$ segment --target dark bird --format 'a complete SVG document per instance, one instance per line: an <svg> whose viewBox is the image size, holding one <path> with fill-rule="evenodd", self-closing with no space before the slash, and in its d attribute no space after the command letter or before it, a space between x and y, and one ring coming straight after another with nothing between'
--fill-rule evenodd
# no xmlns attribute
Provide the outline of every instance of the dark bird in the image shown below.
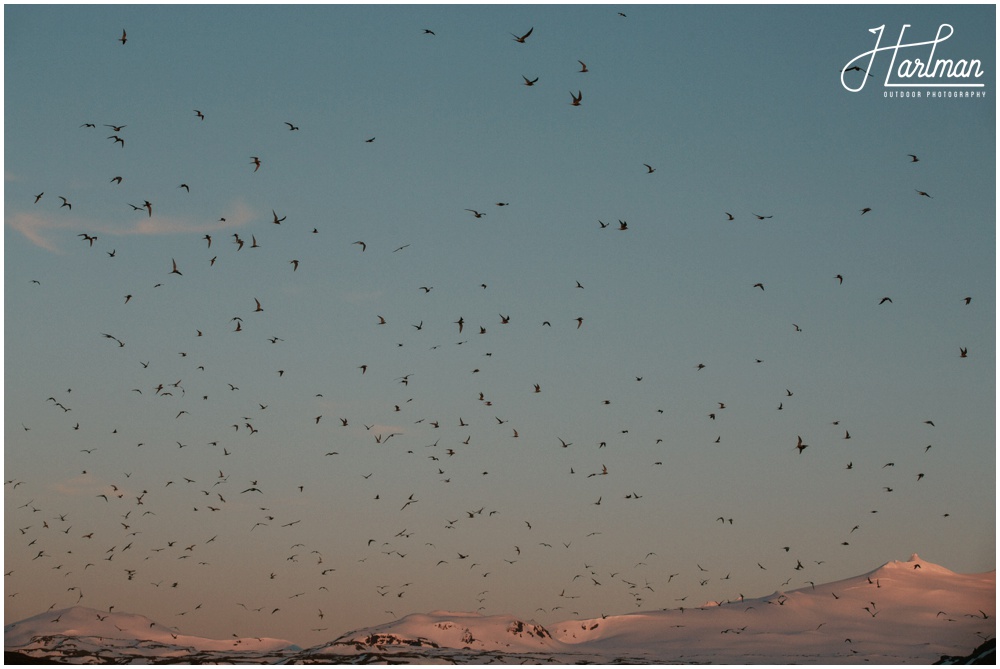
<svg viewBox="0 0 1000 669"><path fill-rule="evenodd" d="M522 78L524 79L524 85L529 86L533 86L538 80L538 76L534 79L530 80L522 74Z"/></svg>
<svg viewBox="0 0 1000 669"><path fill-rule="evenodd" d="M962 358L966 358L967 356L967 348L962 347L961 349L960 347L960 357Z"/></svg>
<svg viewBox="0 0 1000 669"><path fill-rule="evenodd" d="M292 131L299 130L299 127L292 124L293 123L288 122L284 122L288 127L289 125L289 130Z"/></svg>
<svg viewBox="0 0 1000 669"><path fill-rule="evenodd" d="M474 216L476 218L480 218L486 215L485 213L478 212L477 210L469 209L464 209L467 211L471 212Z"/></svg>
<svg viewBox="0 0 1000 669"><path fill-rule="evenodd" d="M68 202L66 198L62 196L59 196L63 203L60 207L68 207L71 211L72 207L72 204Z"/></svg>
<svg viewBox="0 0 1000 669"><path fill-rule="evenodd" d="M525 40L531 35L533 31L533 26L528 32L521 36L518 36L512 33L511 34L514 38L514 40L520 43L525 43Z"/></svg>
<svg viewBox="0 0 1000 669"><path fill-rule="evenodd" d="M923 196L929 198L933 198L928 193L923 191L918 190L914 190L919 194L917 195Z"/></svg>
<svg viewBox="0 0 1000 669"><path fill-rule="evenodd" d="M194 113L202 120L204 120L205 117L203 113L200 111L196 109L195 108Z"/></svg>
<svg viewBox="0 0 1000 669"><path fill-rule="evenodd" d="M884 297L879 301L879 305L880 305L886 302L892 303L892 301L890 297Z"/></svg>
<svg viewBox="0 0 1000 669"><path fill-rule="evenodd" d="M868 75L867 76L871 77L874 76L869 73L863 68L859 66L854 66L845 69L844 72L851 71L858 71L863 72Z"/></svg>
<svg viewBox="0 0 1000 669"><path fill-rule="evenodd" d="M804 443L801 437L799 435L798 440L796 447L797 448L799 453L801 454L801 453L804 449L808 447L808 445Z"/></svg>
<svg viewBox="0 0 1000 669"><path fill-rule="evenodd" d="M173 274L182 275L182 274L178 269L176 262L173 258L172 261L172 265L173 267L171 272L169 273Z"/></svg>
<svg viewBox="0 0 1000 669"><path fill-rule="evenodd" d="M726 216L727 216L727 220L731 221L734 220L734 216L730 213L729 212L725 212Z"/></svg>
<svg viewBox="0 0 1000 669"><path fill-rule="evenodd" d="M655 168L654 168L648 164L643 163L645 164L644 165L647 169L649 174L655 172Z"/></svg>
<svg viewBox="0 0 1000 669"><path fill-rule="evenodd" d="M146 200L143 205L147 210L149 218L150 216L151 218L152 212L151 211L152 207L151 203L147 200Z"/></svg>
<svg viewBox="0 0 1000 669"><path fill-rule="evenodd" d="M44 192L41 192L35 196L34 203L38 204L37 203L41 198L44 194Z"/></svg>
<svg viewBox="0 0 1000 669"><path fill-rule="evenodd" d="M580 106L582 99L582 91L578 91L575 95L570 90L572 99L571 106Z"/></svg>
<svg viewBox="0 0 1000 669"><path fill-rule="evenodd" d="M423 29L423 34L436 35L432 30L427 29Z"/></svg>
<svg viewBox="0 0 1000 669"><path fill-rule="evenodd" d="M916 155L912 154L906 154L911 158L911 162L917 162L920 160L919 159Z"/></svg>
<svg viewBox="0 0 1000 669"><path fill-rule="evenodd" d="M861 210L861 215L863 215L871 211L871 209L870 207L866 207Z"/></svg>
<svg viewBox="0 0 1000 669"><path fill-rule="evenodd" d="M252 155L251 160L251 161L255 166L254 172L258 171L261 164L259 157L253 156Z"/></svg>
<svg viewBox="0 0 1000 669"><path fill-rule="evenodd" d="M584 73L589 72L589 71L586 64L582 61L578 60L578 64L579 62L581 66L581 68L578 72Z"/></svg>
<svg viewBox="0 0 1000 669"><path fill-rule="evenodd" d="M759 220L763 220L773 218L773 215L758 215L754 213L753 215Z"/></svg>
<svg viewBox="0 0 1000 669"><path fill-rule="evenodd" d="M127 35L125 30L124 28L121 37L116 41L120 41L122 43L123 47L127 41Z"/></svg>

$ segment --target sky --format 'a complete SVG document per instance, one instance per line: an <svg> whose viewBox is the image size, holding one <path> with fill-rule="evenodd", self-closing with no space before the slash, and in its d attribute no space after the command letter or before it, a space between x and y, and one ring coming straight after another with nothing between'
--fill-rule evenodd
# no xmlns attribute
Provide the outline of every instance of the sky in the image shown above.
<svg viewBox="0 0 1000 669"><path fill-rule="evenodd" d="M995 569L995 236L996 204L995 6L826 6L516 5L100 6L4 5L5 623L74 604L139 613L190 635L277 637L312 646L347 631L434 609L514 614L541 622L689 605L845 578L914 554L963 574ZM983 83L979 88L917 88L897 70L902 59L979 60L982 76L928 83ZM873 75L843 69L876 45L870 29L885 26L881 46L897 44L932 41L943 23L954 29L947 42L900 48L890 82L890 50L857 61Z"/></svg>

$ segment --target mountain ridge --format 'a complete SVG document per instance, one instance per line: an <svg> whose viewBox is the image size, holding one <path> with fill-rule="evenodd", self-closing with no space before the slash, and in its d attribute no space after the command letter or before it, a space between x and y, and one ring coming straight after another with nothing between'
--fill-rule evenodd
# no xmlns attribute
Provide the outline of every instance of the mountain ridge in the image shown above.
<svg viewBox="0 0 1000 669"><path fill-rule="evenodd" d="M391 622L347 632L329 642L304 649L281 639L255 638L216 640L180 634L142 615L99 611L80 606L43 613L5 626L5 649L37 657L131 661L246 661L300 663L374 661L411 662L439 661L591 663L628 662L739 663L844 663L862 660L881 663L930 663L946 656L964 656L995 634L995 570L978 574L959 574L914 555L907 561L892 561L854 577L748 599L565 621L545 626L508 614L491 615L443 610L410 614Z"/></svg>

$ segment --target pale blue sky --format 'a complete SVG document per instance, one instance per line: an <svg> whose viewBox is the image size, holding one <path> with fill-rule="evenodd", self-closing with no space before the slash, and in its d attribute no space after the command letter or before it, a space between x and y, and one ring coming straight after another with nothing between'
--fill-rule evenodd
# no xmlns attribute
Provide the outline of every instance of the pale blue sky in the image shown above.
<svg viewBox="0 0 1000 669"><path fill-rule="evenodd" d="M309 644L411 612L448 609L508 612L543 622L745 596L846 577L916 552L957 572L995 568L995 10L994 6L701 7L679 6L5 6L5 10L5 516L6 623L73 602L132 611L204 636L271 635ZM942 22L956 29L938 57L981 59L986 99L886 99L884 53L864 90L851 94L839 83L842 66L875 44L868 29L884 24L892 42L905 22L908 39L931 39Z"/></svg>

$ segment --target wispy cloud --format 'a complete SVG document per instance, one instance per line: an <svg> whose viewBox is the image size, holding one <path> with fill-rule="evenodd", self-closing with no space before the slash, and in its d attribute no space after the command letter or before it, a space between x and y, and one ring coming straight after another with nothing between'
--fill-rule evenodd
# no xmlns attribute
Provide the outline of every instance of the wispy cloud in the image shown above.
<svg viewBox="0 0 1000 669"><path fill-rule="evenodd" d="M8 225L22 234L30 241L41 248L57 253L61 252L50 238L50 232L78 227L78 221L30 213L24 213L18 212L6 219Z"/></svg>
<svg viewBox="0 0 1000 669"><path fill-rule="evenodd" d="M133 225L126 228L118 228L103 230L109 234L126 235L130 234L151 235L158 235L192 233L205 233L243 226L254 218L254 214L245 204L240 202L234 205L230 214L222 219L208 223L180 218L165 217L157 215L141 219Z"/></svg>
<svg viewBox="0 0 1000 669"><path fill-rule="evenodd" d="M240 201L232 205L229 216L214 222L193 221L189 219L156 215L139 219L133 224L124 227L111 225L105 222L96 222L71 215L58 215L17 212L6 219L9 226L22 234L35 245L55 253L64 252L55 244L60 232L67 230L85 231L89 234L114 236L131 235L165 235L195 233L204 234L244 226L255 218L253 211Z"/></svg>
<svg viewBox="0 0 1000 669"><path fill-rule="evenodd" d="M116 491L111 484L101 481L89 474L82 474L68 479L51 483L50 488L59 494L72 497L86 496L91 497L103 494L110 495ZM132 492L119 488L117 492L123 494Z"/></svg>

